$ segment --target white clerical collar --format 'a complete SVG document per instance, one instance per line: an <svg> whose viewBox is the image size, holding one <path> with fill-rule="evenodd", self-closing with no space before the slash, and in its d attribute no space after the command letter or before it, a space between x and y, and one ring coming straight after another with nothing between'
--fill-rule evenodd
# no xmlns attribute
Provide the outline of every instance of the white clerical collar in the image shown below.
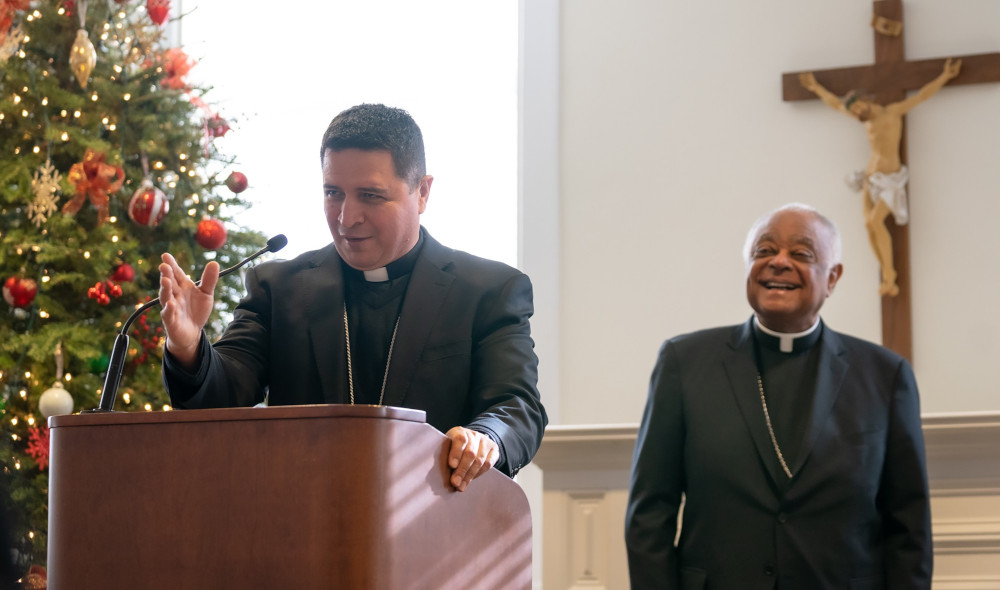
<svg viewBox="0 0 1000 590"><path fill-rule="evenodd" d="M764 333L779 339L780 343L780 351L788 353L793 351L794 347L794 340L808 335L815 331L820 324L820 320L818 316L816 321L811 327L804 331L797 333L785 333L772 330L764 326L755 315L754 320L756 327Z"/></svg>
<svg viewBox="0 0 1000 590"><path fill-rule="evenodd" d="M374 269L362 271L366 281L371 282L384 282L389 280L389 275L386 267L382 267Z"/></svg>
<svg viewBox="0 0 1000 590"><path fill-rule="evenodd" d="M363 276L366 282L385 282L399 278L408 274L413 270L418 256L424 242L424 232L421 227L416 244L405 254L382 267L369 270L359 271L353 269L349 272L359 273L360 272Z"/></svg>

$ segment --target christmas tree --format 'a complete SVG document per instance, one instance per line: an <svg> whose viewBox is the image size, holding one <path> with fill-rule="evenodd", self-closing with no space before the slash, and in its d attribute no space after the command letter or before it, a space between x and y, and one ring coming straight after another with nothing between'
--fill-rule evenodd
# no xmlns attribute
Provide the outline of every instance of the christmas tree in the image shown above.
<svg viewBox="0 0 1000 590"><path fill-rule="evenodd" d="M190 85L185 78L193 62L180 48L167 46L164 27L169 25L169 0L0 0L0 276L5 301L0 304L0 465L18 570L44 563L46 552L48 433L46 416L97 408L114 336L137 306L156 294L160 253L170 251L193 277L211 260L226 268L264 245L263 235L231 225L232 217L248 205L240 194L247 182L212 142L230 129L205 99L206 89ZM155 411L169 409L160 374L163 334L155 307L134 324L116 410ZM220 332L225 316L242 294L241 279L235 274L223 279L216 291L217 312L209 324L210 338Z"/></svg>

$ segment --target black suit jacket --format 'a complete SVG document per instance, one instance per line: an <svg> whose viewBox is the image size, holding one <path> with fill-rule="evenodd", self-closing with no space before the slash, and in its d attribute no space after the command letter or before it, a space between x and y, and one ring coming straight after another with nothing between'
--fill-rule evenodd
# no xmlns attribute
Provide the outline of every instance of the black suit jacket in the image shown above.
<svg viewBox="0 0 1000 590"><path fill-rule="evenodd" d="M662 588L763 589L902 589L930 589L932 550L928 492L917 388L909 363L894 353L874 344L837 333L822 325L817 386L807 430L789 480L777 461L764 418L756 377L751 323L703 331L674 338L663 345L651 379L649 395L635 449L626 524L626 538L632 589ZM685 499L679 545L674 546L682 495Z"/></svg>
<svg viewBox="0 0 1000 590"><path fill-rule="evenodd" d="M533 311L531 283L527 276L511 267L442 246L425 231L425 242L416 260L404 299L385 389L384 404L425 410L428 423L442 431L460 425L489 434L502 447L498 468L512 476L537 452L547 420L537 389L537 362L528 320ZM349 403L343 318L344 286L340 258L333 244L288 261L268 261L248 270L245 279L247 294L234 311L234 318L219 341L210 346L203 335L198 374L189 375L175 365L169 354L164 357L164 380L175 408L250 406L267 399L269 405Z"/></svg>

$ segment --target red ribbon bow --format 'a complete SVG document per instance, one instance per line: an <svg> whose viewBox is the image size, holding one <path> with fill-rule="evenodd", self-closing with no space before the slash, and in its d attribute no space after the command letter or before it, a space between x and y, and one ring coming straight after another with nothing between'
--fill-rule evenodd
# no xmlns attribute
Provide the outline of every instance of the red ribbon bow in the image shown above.
<svg viewBox="0 0 1000 590"><path fill-rule="evenodd" d="M109 217L109 194L118 191L122 186L124 179L124 170L119 166L113 166L105 163L106 154L93 151L88 148L85 153L83 161L73 165L68 174L68 180L76 186L76 193L69 202L64 205L62 212L68 215L75 215L88 197L91 202L98 210L98 224L103 224Z"/></svg>
<svg viewBox="0 0 1000 590"><path fill-rule="evenodd" d="M4 41L8 35L13 23L13 17L15 12L21 10L26 10L29 6L31 0L0 0L0 44Z"/></svg>

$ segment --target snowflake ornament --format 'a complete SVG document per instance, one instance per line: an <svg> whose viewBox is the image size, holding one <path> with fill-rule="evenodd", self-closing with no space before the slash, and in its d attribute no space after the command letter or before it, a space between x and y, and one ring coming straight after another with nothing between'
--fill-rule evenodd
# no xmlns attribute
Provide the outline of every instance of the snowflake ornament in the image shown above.
<svg viewBox="0 0 1000 590"><path fill-rule="evenodd" d="M24 32L19 23L10 30L6 38L4 38L0 44L0 65L6 63L10 57L17 53L19 47L25 36Z"/></svg>
<svg viewBox="0 0 1000 590"><path fill-rule="evenodd" d="M44 471L48 465L50 446L50 435L49 428L44 424L38 427L33 426L29 428L29 441L26 451L37 463L39 470Z"/></svg>
<svg viewBox="0 0 1000 590"><path fill-rule="evenodd" d="M58 209L56 194L59 190L60 174L53 166L50 160L48 161L36 171L32 183L32 187L35 197L33 202L29 204L27 212L32 222L39 228Z"/></svg>

